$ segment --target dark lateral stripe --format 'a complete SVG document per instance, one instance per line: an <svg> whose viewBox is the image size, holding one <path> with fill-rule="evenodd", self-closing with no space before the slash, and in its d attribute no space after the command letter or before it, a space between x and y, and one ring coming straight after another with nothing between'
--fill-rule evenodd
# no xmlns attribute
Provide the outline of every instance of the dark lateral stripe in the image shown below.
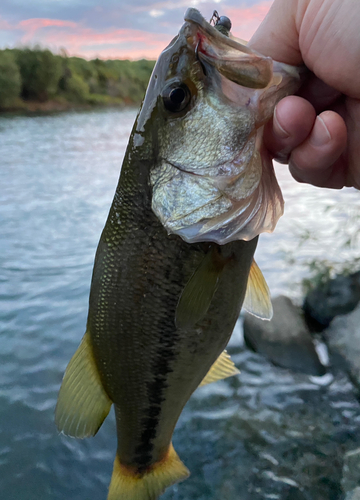
<svg viewBox="0 0 360 500"><path fill-rule="evenodd" d="M164 393L169 384L167 382L169 373L172 371L170 367L171 362L175 359L176 351L175 347L179 340L179 336L174 329L173 323L169 329L169 317L165 322L158 352L153 364L153 372L156 373L155 380L148 384L149 404L145 411L145 415L142 420L142 424L143 430L140 439L140 444L136 447L135 454L135 461L138 466L139 472L142 472L152 464L153 460L152 454L154 447L153 441L155 440L160 417L162 404L165 399Z"/></svg>

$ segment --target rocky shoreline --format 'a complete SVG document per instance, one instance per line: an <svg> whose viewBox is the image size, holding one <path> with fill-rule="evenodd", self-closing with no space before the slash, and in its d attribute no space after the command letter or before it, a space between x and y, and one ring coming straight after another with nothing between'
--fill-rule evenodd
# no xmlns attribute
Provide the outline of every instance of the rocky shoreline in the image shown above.
<svg viewBox="0 0 360 500"><path fill-rule="evenodd" d="M272 299L274 314L271 321L264 321L247 313L244 316L244 339L247 346L264 357L274 365L295 372L307 374L313 377L321 377L317 380L325 386L332 383L337 372L341 371L346 374L356 393L360 399L360 272L347 276L338 276L324 284L311 290L306 296L302 307L293 304L289 297L281 296ZM344 493L344 500L360 500L360 448L344 451L341 488Z"/></svg>

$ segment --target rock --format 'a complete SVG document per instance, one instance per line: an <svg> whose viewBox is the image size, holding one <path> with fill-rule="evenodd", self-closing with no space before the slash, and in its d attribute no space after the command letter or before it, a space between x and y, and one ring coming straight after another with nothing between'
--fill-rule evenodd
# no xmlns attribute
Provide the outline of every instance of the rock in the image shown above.
<svg viewBox="0 0 360 500"><path fill-rule="evenodd" d="M349 451L344 455L343 476L341 481L341 485L344 492L353 492L357 489L358 496L359 500L360 500L360 448Z"/></svg>
<svg viewBox="0 0 360 500"><path fill-rule="evenodd" d="M360 487L356 487L353 491L347 493L344 500L360 500Z"/></svg>
<svg viewBox="0 0 360 500"><path fill-rule="evenodd" d="M334 317L351 312L356 306L360 300L360 273L358 272L348 276L340 275L324 284L310 291L305 298L303 306L306 321L311 329L315 331L321 331L328 326Z"/></svg>
<svg viewBox="0 0 360 500"><path fill-rule="evenodd" d="M309 331L304 321L301 308L294 305L288 297L280 296L272 300L274 312L273 317L271 321L264 321L247 313L245 314L244 325L244 337L247 345L255 351L263 355L276 365L296 371L318 376L324 375L326 370L320 361L317 354Z"/></svg>
<svg viewBox="0 0 360 500"><path fill-rule="evenodd" d="M356 383L359 388L360 386L360 305L354 311L346 315L335 317L330 326L325 330L324 335L329 348L332 354L339 354L345 361L349 372L352 378Z"/></svg>

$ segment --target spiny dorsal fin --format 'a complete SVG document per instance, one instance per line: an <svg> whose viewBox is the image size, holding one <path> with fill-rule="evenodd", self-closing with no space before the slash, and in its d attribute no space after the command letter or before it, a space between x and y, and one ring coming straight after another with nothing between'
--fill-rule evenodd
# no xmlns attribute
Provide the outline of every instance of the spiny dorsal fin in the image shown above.
<svg viewBox="0 0 360 500"><path fill-rule="evenodd" d="M80 438L94 436L108 414L112 403L105 391L102 385L93 355L88 332L86 332L79 347L71 359L65 373L59 394L55 414L55 421L59 430L70 436Z"/></svg>
<svg viewBox="0 0 360 500"><path fill-rule="evenodd" d="M171 443L167 455L159 462L154 464L145 472L141 474L137 474L121 464L117 455L116 456L107 500L157 500L167 487L185 479L189 476L189 471L181 461Z"/></svg>
<svg viewBox="0 0 360 500"><path fill-rule="evenodd" d="M216 248L212 247L207 254L186 285L180 297L175 314L175 323L178 328L190 328L203 318L208 310L218 285L219 278L226 262L220 255Z"/></svg>
<svg viewBox="0 0 360 500"><path fill-rule="evenodd" d="M254 260L253 260L248 279L247 287L243 307L246 311L262 319L269 320L272 318L273 312L269 289L260 269Z"/></svg>
<svg viewBox="0 0 360 500"><path fill-rule="evenodd" d="M213 382L241 373L236 367L225 349L218 358L213 364L207 374L202 381L199 386L200 387Z"/></svg>

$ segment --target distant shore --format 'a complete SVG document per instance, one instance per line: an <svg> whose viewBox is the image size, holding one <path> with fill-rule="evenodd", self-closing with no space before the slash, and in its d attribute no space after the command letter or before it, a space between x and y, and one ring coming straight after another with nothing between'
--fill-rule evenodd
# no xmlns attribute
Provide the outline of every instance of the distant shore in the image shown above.
<svg viewBox="0 0 360 500"><path fill-rule="evenodd" d="M109 108L123 108L129 106L138 106L141 102L127 102L116 100L110 101L107 103L100 104L78 103L53 99L44 102L36 101L24 101L22 100L14 103L10 106L0 108L0 115L13 114L27 115L36 114L47 114L70 111L82 111Z"/></svg>
<svg viewBox="0 0 360 500"><path fill-rule="evenodd" d="M43 113L73 110L92 109L96 107L123 107L127 105L138 105L143 98L155 62L143 59L138 61L118 60L109 60L105 61L98 59L89 61L76 57L68 57L65 52L61 55L53 54L48 49L35 48L11 49L0 50L0 113Z"/></svg>

